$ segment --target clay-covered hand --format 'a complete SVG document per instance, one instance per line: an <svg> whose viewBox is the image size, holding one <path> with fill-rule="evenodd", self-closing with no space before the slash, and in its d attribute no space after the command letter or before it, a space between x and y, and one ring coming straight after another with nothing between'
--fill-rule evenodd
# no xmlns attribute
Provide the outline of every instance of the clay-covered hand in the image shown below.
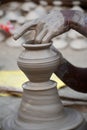
<svg viewBox="0 0 87 130"><path fill-rule="evenodd" d="M35 39L36 43L46 43L50 41L50 40L56 36L61 34L69 30L69 26L67 20L66 22L66 17L64 17L63 12L64 11L60 11L56 9L54 10L53 10L47 15L41 17L41 18L30 21L26 23L20 28L18 29L20 30L17 30L14 36L14 39L18 39L20 37L25 33L30 30L34 29L36 32L36 34Z"/></svg>

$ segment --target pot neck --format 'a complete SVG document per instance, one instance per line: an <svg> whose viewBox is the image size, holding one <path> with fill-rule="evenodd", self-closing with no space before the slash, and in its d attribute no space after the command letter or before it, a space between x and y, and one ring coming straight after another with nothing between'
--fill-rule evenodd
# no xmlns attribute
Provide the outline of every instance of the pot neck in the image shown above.
<svg viewBox="0 0 87 130"><path fill-rule="evenodd" d="M38 44L33 43L33 41L27 41L27 42L22 44L22 46L26 49L33 50L44 49L48 48L52 45L51 41L50 43Z"/></svg>

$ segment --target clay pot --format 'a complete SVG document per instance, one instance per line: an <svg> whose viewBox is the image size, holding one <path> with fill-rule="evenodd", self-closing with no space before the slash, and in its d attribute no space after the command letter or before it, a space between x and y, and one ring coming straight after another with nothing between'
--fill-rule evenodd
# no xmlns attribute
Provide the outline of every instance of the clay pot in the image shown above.
<svg viewBox="0 0 87 130"><path fill-rule="evenodd" d="M23 46L25 49L19 57L18 64L18 65L20 68L25 74L31 82L41 82L48 81L51 76L52 73L54 72L58 65L60 61L60 57L59 57L60 55L55 52L51 49L52 44L51 43L43 44L30 44L29 42L24 44L23 45Z"/></svg>

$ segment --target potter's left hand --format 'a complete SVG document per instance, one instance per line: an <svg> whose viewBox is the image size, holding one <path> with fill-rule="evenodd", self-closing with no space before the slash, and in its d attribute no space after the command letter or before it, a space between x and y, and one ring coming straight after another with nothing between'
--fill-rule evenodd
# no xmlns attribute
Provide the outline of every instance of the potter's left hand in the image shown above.
<svg viewBox="0 0 87 130"><path fill-rule="evenodd" d="M36 32L36 34L35 39L36 43L46 43L50 41L50 40L56 36L61 34L69 30L69 26L67 20L66 22L66 17L64 17L64 15L63 11L60 11L56 9L57 10L52 10L49 14L42 17L38 19L33 20L26 23L15 33L14 38L14 39L18 39L20 37L26 32L32 29L33 26L33 28Z"/></svg>

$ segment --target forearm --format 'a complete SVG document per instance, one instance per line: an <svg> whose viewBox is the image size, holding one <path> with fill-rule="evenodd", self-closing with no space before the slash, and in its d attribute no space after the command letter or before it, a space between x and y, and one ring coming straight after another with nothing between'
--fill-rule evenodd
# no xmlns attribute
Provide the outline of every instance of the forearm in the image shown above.
<svg viewBox="0 0 87 130"><path fill-rule="evenodd" d="M84 13L80 11L72 11L71 18L70 16L69 22L70 28L71 28L77 31L83 35L87 37L87 15Z"/></svg>
<svg viewBox="0 0 87 130"><path fill-rule="evenodd" d="M80 92L87 93L87 68L78 68L74 66L66 60L64 59L62 59L62 63L58 67L55 73L63 82L71 88L75 90Z"/></svg>
<svg viewBox="0 0 87 130"><path fill-rule="evenodd" d="M61 11L65 20L65 21L67 24L69 28L69 29L73 29L85 36L87 37L87 15L84 13L80 11L72 10L63 10Z"/></svg>

